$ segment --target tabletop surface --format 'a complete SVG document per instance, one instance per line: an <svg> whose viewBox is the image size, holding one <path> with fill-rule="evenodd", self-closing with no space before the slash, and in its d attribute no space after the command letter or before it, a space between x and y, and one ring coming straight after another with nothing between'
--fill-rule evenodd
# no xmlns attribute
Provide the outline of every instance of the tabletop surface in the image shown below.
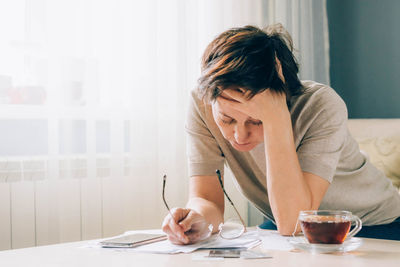
<svg viewBox="0 0 400 267"><path fill-rule="evenodd" d="M400 267L400 241L395 241L372 239L364 239L363 245L355 251L345 253L327 254L312 254L308 252L298 251L287 251L265 250L260 246L253 249L267 252L273 257L266 259L224 259L220 261L201 261L195 260L196 255L204 254L206 251L197 251L192 253L186 254L167 255L143 253L105 249L81 248L89 241L84 241L37 247L2 251L0 253L0 266L38 266L42 267L51 266L94 266L98 267L123 266L210 266L247 266L251 263L251 266L321 266L325 267L350 266L395 266Z"/></svg>

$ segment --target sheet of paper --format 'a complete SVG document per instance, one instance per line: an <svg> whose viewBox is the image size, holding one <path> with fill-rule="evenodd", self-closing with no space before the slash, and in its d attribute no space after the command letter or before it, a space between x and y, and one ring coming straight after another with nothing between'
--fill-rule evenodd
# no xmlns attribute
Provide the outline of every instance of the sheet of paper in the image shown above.
<svg viewBox="0 0 400 267"><path fill-rule="evenodd" d="M208 239L204 241L194 244L190 245L173 245L169 240L154 243L147 245L142 246L132 249L139 252L162 253L166 254L183 253L189 253L199 249L232 248L240 248L247 249L253 247L257 245L261 242L257 235L257 231L252 231L244 233L241 237L234 239L230 240L224 239L217 235L213 235Z"/></svg>
<svg viewBox="0 0 400 267"><path fill-rule="evenodd" d="M239 248L246 249L251 248L257 245L261 242L261 239L259 238L256 230L252 230L245 233L240 237L235 239L230 240L224 239L216 235L211 236L210 238L202 242L190 245L175 245L167 240L146 245L141 246L134 248L129 248L119 249L111 248L119 251L143 252L152 253L171 254L182 253L189 253L199 249L234 248ZM96 240L88 243L84 247L88 248L92 248L111 249L109 248L102 248L99 244L100 240ZM163 232L160 230L148 230L144 231L129 231L123 234L142 233L153 233L157 234Z"/></svg>
<svg viewBox="0 0 400 267"><path fill-rule="evenodd" d="M288 242L288 240L293 237L288 237L280 235L277 231L270 231L260 230L259 228L259 237L261 238L262 242L262 248L269 250L272 250L289 251L293 249L292 245Z"/></svg>

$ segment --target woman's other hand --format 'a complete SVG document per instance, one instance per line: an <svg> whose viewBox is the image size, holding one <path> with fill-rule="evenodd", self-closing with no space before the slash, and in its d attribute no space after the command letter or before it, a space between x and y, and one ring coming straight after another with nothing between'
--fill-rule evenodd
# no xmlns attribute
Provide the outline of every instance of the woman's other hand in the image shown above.
<svg viewBox="0 0 400 267"><path fill-rule="evenodd" d="M286 95L282 92L276 92L269 89L257 94L251 98L248 96L251 91L241 91L230 89L226 89L228 90L224 90L221 96L218 100L221 103L237 110L250 116L251 118L261 120L265 124L277 122L283 118L286 119L290 119L290 114L287 106L286 99Z"/></svg>
<svg viewBox="0 0 400 267"><path fill-rule="evenodd" d="M168 236L168 238L173 244L182 245L192 244L203 240L207 238L211 235L213 229L212 225L208 223L202 215L191 209L181 208L175 208L171 210L171 214L168 214L165 218L162 225L162 229Z"/></svg>

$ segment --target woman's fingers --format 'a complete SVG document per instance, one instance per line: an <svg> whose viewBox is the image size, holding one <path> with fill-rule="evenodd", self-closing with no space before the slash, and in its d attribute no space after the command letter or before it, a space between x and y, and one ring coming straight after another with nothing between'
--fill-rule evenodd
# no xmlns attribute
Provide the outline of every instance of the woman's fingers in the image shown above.
<svg viewBox="0 0 400 267"><path fill-rule="evenodd" d="M185 244L189 242L189 240L181 226L177 224L181 218L185 218L188 212L187 210L183 209L178 209L176 208L171 210L172 217L169 213L165 218L162 226L162 230L168 235L169 240L175 244L179 242L183 244Z"/></svg>
<svg viewBox="0 0 400 267"><path fill-rule="evenodd" d="M191 229L192 225L196 222L196 218L198 221L198 216L196 216L196 213L192 211L190 211L184 219L179 222L179 225L182 229L185 232Z"/></svg>
<svg viewBox="0 0 400 267"><path fill-rule="evenodd" d="M184 243L179 239L174 236L168 236L168 240L172 243L176 245L184 245L188 243Z"/></svg>
<svg viewBox="0 0 400 267"><path fill-rule="evenodd" d="M168 239L174 244L191 244L203 240L207 238L211 235L212 231L212 226L208 224L203 216L192 210L188 209L181 209L179 208L171 210L172 215L167 215L164 220L162 230L168 235Z"/></svg>
<svg viewBox="0 0 400 267"><path fill-rule="evenodd" d="M191 211L188 215L183 221L179 223L185 232L185 234L188 238L189 240L189 244L198 242L207 238L211 235L212 231L212 225L209 225L206 221L204 217L197 213L193 211Z"/></svg>
<svg viewBox="0 0 400 267"><path fill-rule="evenodd" d="M178 238L175 233L171 228L170 223L171 225L170 218L169 219L167 215L164 219L162 226L162 231L167 234L168 238L171 239L171 237Z"/></svg>
<svg viewBox="0 0 400 267"><path fill-rule="evenodd" d="M173 220L170 220L169 226L174 235L175 236L184 243L186 243L188 242L188 238L186 237L184 232L182 228Z"/></svg>
<svg viewBox="0 0 400 267"><path fill-rule="evenodd" d="M234 100L234 101L242 103L248 100L246 94L246 92L239 90L229 89L227 89L222 92L221 96L226 99L231 101Z"/></svg>

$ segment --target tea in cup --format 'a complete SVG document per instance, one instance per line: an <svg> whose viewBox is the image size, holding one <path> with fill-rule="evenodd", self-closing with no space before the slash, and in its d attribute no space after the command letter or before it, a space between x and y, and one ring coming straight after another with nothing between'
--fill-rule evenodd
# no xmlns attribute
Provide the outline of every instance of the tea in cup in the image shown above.
<svg viewBox="0 0 400 267"><path fill-rule="evenodd" d="M302 231L309 243L314 244L341 244L348 238L352 237L360 231L362 227L362 223L359 218L348 211L322 210L315 210L313 211L300 211L299 220ZM352 222L355 222L355 228L350 232Z"/></svg>

